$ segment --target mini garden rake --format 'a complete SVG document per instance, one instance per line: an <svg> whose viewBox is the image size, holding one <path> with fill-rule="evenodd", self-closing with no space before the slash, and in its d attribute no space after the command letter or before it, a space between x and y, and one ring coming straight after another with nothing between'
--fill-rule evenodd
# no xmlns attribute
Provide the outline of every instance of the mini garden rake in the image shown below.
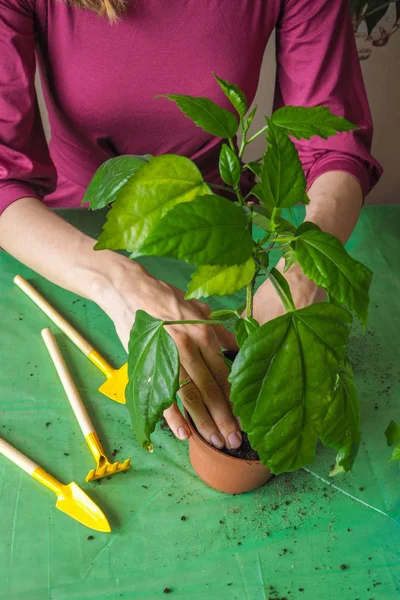
<svg viewBox="0 0 400 600"><path fill-rule="evenodd" d="M123 462L119 462L111 463L107 458L85 407L69 371L66 365L56 341L50 329L42 329L42 336L49 352L65 391L92 454L95 459L97 464L96 468L91 470L85 478L87 482L109 476L129 469L131 458L127 459Z"/></svg>

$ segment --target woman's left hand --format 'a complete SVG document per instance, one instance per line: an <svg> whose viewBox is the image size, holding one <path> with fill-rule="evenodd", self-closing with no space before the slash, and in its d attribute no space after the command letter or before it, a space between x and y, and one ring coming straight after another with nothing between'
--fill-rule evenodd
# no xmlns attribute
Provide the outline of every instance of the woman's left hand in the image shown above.
<svg viewBox="0 0 400 600"><path fill-rule="evenodd" d="M325 293L323 289L317 287L302 271L299 265L293 265L284 275L289 284L294 302L297 309L303 308L316 302L323 302L325 299ZM255 294L254 299L253 317L262 325L275 318L285 314L285 309L278 295L268 279L260 287ZM284 259L277 264L277 269L283 273L284 263Z"/></svg>

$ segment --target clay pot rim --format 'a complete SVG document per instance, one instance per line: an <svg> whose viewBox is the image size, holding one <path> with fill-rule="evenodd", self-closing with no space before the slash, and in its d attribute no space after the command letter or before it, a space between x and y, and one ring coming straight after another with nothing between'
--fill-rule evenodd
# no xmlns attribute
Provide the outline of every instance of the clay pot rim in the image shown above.
<svg viewBox="0 0 400 600"><path fill-rule="evenodd" d="M224 458L243 463L248 463L256 465L260 465L263 466L260 460L251 460L242 458L234 457L228 454L226 454L204 440L204 439L198 432L188 411L184 408L185 417L190 426L191 433L194 437L205 445L212 450L217 453L224 456Z"/></svg>

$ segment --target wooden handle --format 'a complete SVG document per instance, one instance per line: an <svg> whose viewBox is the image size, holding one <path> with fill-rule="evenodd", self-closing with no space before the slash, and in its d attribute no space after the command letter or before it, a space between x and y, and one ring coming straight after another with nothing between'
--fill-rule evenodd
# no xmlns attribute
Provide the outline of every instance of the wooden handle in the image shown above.
<svg viewBox="0 0 400 600"><path fill-rule="evenodd" d="M48 301L43 298L37 290L21 276L17 275L14 279L14 283L32 299L36 304L60 329L87 357L94 349L68 321L63 317L52 307Z"/></svg>
<svg viewBox="0 0 400 600"><path fill-rule="evenodd" d="M43 329L41 333L48 350L73 410L80 426L85 437L95 431L92 423L73 380L60 351L56 341L50 329Z"/></svg>
<svg viewBox="0 0 400 600"><path fill-rule="evenodd" d="M34 472L39 466L31 460L16 449L4 440L0 438L0 453L7 457L10 460L22 469L27 473L32 476Z"/></svg>

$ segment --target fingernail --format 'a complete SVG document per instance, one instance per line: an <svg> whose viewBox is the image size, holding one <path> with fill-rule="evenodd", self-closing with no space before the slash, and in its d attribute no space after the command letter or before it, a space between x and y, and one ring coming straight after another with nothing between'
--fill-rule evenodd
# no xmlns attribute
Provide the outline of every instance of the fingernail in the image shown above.
<svg viewBox="0 0 400 600"><path fill-rule="evenodd" d="M215 447L219 449L223 447L224 446L224 442L222 438L217 434L213 434L211 437L211 442Z"/></svg>
<svg viewBox="0 0 400 600"><path fill-rule="evenodd" d="M182 427L179 427L178 430L178 435L179 439L184 440L188 439L189 438L189 434L186 428Z"/></svg>
<svg viewBox="0 0 400 600"><path fill-rule="evenodd" d="M242 440L241 435L235 432L233 433L231 433L228 437L228 441L230 445L231 448L238 448L241 446L242 442Z"/></svg>

